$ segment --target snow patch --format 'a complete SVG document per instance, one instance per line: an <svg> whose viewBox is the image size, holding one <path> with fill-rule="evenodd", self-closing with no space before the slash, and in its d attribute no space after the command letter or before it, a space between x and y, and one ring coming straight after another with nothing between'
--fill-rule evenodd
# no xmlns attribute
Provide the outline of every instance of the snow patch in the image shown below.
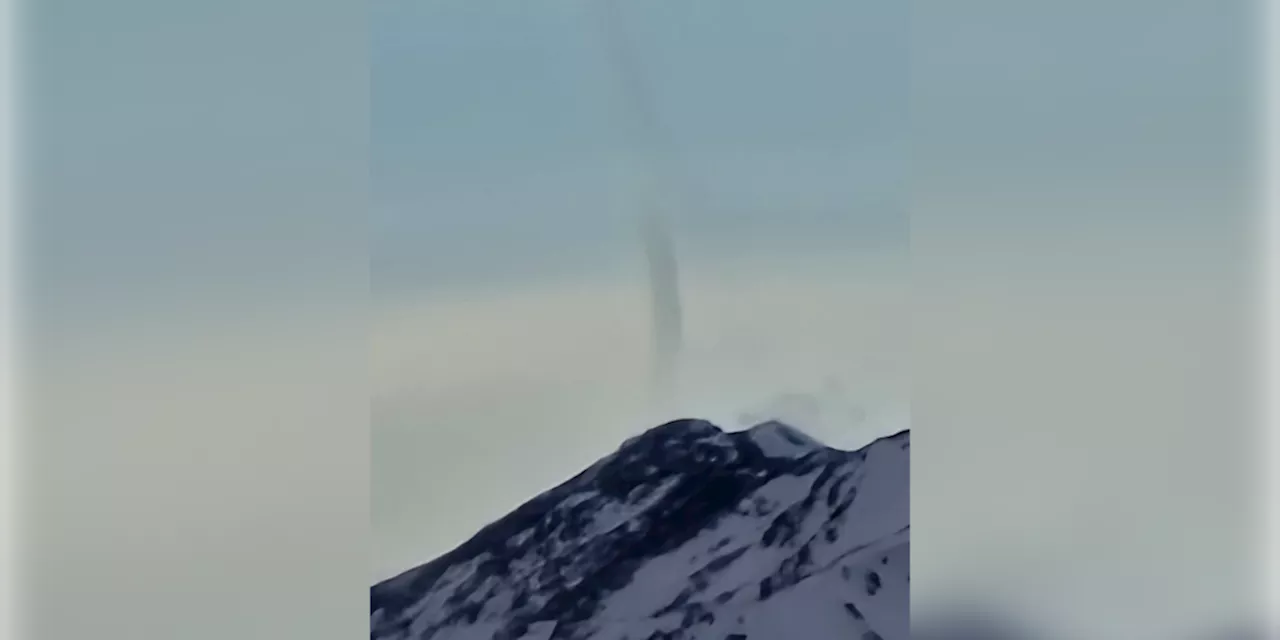
<svg viewBox="0 0 1280 640"><path fill-rule="evenodd" d="M552 640L640 640L650 638L789 640L796 638L839 638L905 640L909 637L909 434L904 431L852 452L832 449L782 422L770 421L730 435L703 421L676 421L646 432L570 481L531 500L447 556L373 587L372 640Z"/></svg>

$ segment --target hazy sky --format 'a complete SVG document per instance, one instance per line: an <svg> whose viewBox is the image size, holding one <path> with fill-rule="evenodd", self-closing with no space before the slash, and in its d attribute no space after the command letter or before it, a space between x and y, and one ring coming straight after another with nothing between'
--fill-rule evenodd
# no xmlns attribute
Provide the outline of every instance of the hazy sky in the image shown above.
<svg viewBox="0 0 1280 640"><path fill-rule="evenodd" d="M1257 428L1252 419L1257 210L1252 205L1257 126L1257 3L1248 1L1144 0L1052 2L928 0L911 4L911 229L913 613L943 601L984 601L1054 622L1051 637L1140 638L1208 637L1196 633L1236 614L1257 592Z"/></svg>
<svg viewBox="0 0 1280 640"><path fill-rule="evenodd" d="M802 426L834 444L850 445L907 422L902 381L911 377L914 602L935 604L945 595L1033 604L1046 618L1108 628L1100 637L1173 637L1165 630L1136 633L1156 621L1175 627L1236 608L1252 587L1250 368L1253 91L1251 3L1190 0L754 2L627 2L625 14L692 193L674 224L688 298L684 408L724 417L785 392L824 393L831 413ZM608 71L581 3L442 2L381 4L374 29L375 286L373 479L374 573L382 576L435 555L537 491L565 478L652 421L644 396L648 357L647 294L627 176L625 125L615 125ZM1200 576L1219 576L1208 596Z"/></svg>
<svg viewBox="0 0 1280 640"><path fill-rule="evenodd" d="M648 288L636 220L648 156L636 156L635 123L610 60L598 14L586 0L530 3L446 0L377 3L373 37L374 359L373 512L376 574L384 575L437 555L531 495L560 481L665 415L647 406L650 349ZM668 203L683 279L687 329L680 410L727 420L785 393L822 393L829 415L812 418L807 428L833 444L854 445L905 422L901 400L905 248L906 7L898 1L823 0L796 4L761 0L619 4L621 21L643 72L666 145L657 167L678 181L658 183L658 196Z"/></svg>
<svg viewBox="0 0 1280 640"><path fill-rule="evenodd" d="M381 2L375 18L374 63L375 286L381 291L440 287L445 281L483 277L506 279L557 270L578 273L616 265L634 246L626 188L632 139L595 11L582 1L511 4L447 2ZM651 99L676 155L670 162L696 189L697 206L678 214L692 253L737 251L745 241L758 250L842 234L827 246L903 246L905 16L894 2L823 2L787 8L768 2L624 3L620 14L649 80ZM802 236L765 239L762 231Z"/></svg>
<svg viewBox="0 0 1280 640"><path fill-rule="evenodd" d="M352 637L365 628L359 607L368 570L367 373L367 36L364 7L342 2L229 0L215 5L134 0L105 4L52 0L21 3L19 42L7 42L21 62L21 164L20 277L21 353L13 354L22 370L21 506L23 603L12 611L32 625L26 637L101 637L105 638ZM69 606L84 615L58 615Z"/></svg>
<svg viewBox="0 0 1280 640"><path fill-rule="evenodd" d="M365 572L366 499L372 500L375 576L433 557L538 490L559 481L657 418L646 405L648 293L634 225L634 174L602 50L582 0L378 0L368 34L364 7L348 2L228 0L217 2L39 0L23 6L23 260L33 414L25 502L36 524L27 552L39 620L54 637L318 637L365 628ZM1253 0L883 0L628 0L625 16L692 195L674 214L687 300L686 408L724 418L788 390L831 398L809 430L835 444L854 444L904 421L900 382L911 369L913 613L958 593L1085 624L1064 637L1177 638L1169 629L1135 634L1143 619L1186 631L1252 591L1257 435L1249 418L1254 243L1249 185L1258 74ZM365 233L372 231L373 453L366 458L366 414ZM860 422L856 409L891 406Z"/></svg>

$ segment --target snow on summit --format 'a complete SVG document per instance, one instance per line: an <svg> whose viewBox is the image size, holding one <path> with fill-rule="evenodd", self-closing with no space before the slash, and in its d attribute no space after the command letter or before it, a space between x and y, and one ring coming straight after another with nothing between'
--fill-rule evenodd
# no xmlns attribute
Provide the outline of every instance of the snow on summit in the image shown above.
<svg viewBox="0 0 1280 640"><path fill-rule="evenodd" d="M909 432L903 431L851 452L834 449L781 422L767 422L742 431L726 432L703 420L676 420L648 430L570 480L530 500L444 556L371 587L371 638L379 640L776 640L835 638L899 640L908 638L909 542Z"/></svg>

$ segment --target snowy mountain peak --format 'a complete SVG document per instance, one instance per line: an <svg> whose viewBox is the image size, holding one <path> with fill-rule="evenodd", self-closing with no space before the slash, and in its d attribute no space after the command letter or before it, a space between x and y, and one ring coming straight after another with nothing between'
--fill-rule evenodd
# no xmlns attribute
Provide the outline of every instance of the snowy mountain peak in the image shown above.
<svg viewBox="0 0 1280 640"><path fill-rule="evenodd" d="M656 463L655 457L667 460L672 460L692 456L714 449L725 450L733 450L733 440L721 429L708 421L696 419L682 419L664 423L626 441L608 461L618 458L630 463L643 459Z"/></svg>
<svg viewBox="0 0 1280 640"><path fill-rule="evenodd" d="M868 640L906 638L909 529L907 492L909 437L905 431L852 452L827 448L795 429L777 422L730 434L703 420L675 420L646 431L580 474L524 504L445 556L374 586L371 591L371 629L374 640L675 640L736 638L750 640L851 637Z"/></svg>

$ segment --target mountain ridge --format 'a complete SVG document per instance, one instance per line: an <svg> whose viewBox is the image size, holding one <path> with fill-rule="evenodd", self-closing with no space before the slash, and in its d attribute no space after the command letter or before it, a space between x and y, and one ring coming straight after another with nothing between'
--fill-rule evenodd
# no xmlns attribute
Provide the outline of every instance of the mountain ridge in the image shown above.
<svg viewBox="0 0 1280 640"><path fill-rule="evenodd" d="M446 554L371 587L371 627L373 639L463 638L516 640L534 634L540 638L698 638L734 623L716 620L715 610L747 609L837 568L847 582L850 577L848 558L881 542L904 553L909 536L906 495L909 430L885 436L851 452L827 447L787 424L766 422L741 431L727 432L705 420L685 419L663 423L627 440L615 451L564 482L535 496ZM872 472L892 481L877 480L884 504L867 509L853 503ZM868 523L887 513L890 525L849 524L849 511L867 512ZM864 614L850 601L840 614L855 626L868 626ZM895 459L886 472L866 463L871 452ZM839 540L860 528L872 531L860 545ZM905 628L905 605L900 620L880 625ZM734 587L712 595L707 590L722 584ZM662 602L635 603L655 593ZM651 568L674 563L666 575ZM905 554L896 553L897 562L906 566Z"/></svg>

